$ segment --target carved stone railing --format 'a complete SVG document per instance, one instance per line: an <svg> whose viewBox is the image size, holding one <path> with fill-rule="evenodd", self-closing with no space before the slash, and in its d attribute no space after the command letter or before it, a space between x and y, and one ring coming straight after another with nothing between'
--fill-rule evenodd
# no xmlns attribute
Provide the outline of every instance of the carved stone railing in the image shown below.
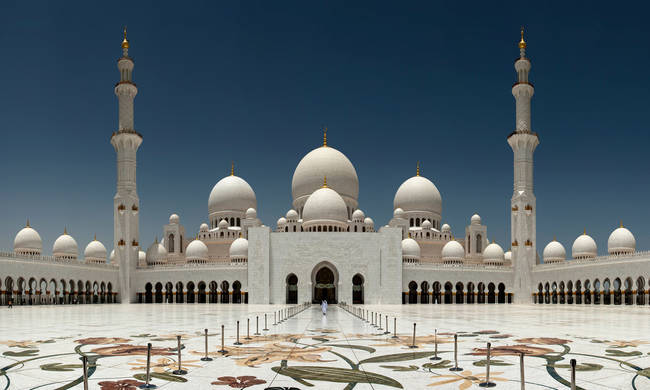
<svg viewBox="0 0 650 390"><path fill-rule="evenodd" d="M628 254L599 256L592 259L571 259L560 262L536 264L533 269L533 271L538 270L544 270L569 267L579 265L592 265L599 264L618 263L628 261L637 261L646 258L650 261L650 251L640 251Z"/></svg>
<svg viewBox="0 0 650 390"><path fill-rule="evenodd" d="M118 268L117 264L105 263L106 264L98 263L87 263L82 260L74 259L67 259L55 258L54 256L36 255L18 254L14 252L0 251L0 261L7 260L45 263L64 264L79 266L83 266L108 269L116 269Z"/></svg>
<svg viewBox="0 0 650 390"><path fill-rule="evenodd" d="M460 271L467 270L480 270L503 271L512 271L512 267L507 265L498 265L476 264L453 264L431 263L403 263L404 268L424 269L441 270L456 270Z"/></svg>

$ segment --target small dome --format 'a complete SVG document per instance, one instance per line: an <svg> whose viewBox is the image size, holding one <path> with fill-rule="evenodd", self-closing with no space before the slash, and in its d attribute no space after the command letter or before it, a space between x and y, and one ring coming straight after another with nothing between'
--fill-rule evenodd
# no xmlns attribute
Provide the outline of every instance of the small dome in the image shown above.
<svg viewBox="0 0 650 390"><path fill-rule="evenodd" d="M442 255L443 261L452 262L461 262L464 258L464 249L462 245L458 242L453 240L444 245L442 251Z"/></svg>
<svg viewBox="0 0 650 390"><path fill-rule="evenodd" d="M115 263L116 258L115 257L115 251L114 249L110 252L109 261L111 263ZM142 251L140 251L140 253L145 253ZM140 256L139 258L141 258Z"/></svg>
<svg viewBox="0 0 650 390"><path fill-rule="evenodd" d="M306 201L303 211L303 218L305 222L308 222L316 220L325 221L335 221L347 223L347 207L342 197L337 192L330 188L326 187L323 187L313 192L313 193Z"/></svg>
<svg viewBox="0 0 650 390"><path fill-rule="evenodd" d="M286 224L287 223L287 219L284 217L280 217L277 221L277 226L282 226Z"/></svg>
<svg viewBox="0 0 650 390"><path fill-rule="evenodd" d="M169 218L169 224L179 224L180 218L177 214L173 213L175 214L171 214Z"/></svg>
<svg viewBox="0 0 650 390"><path fill-rule="evenodd" d="M95 239L89 243L86 247L84 251L84 259L88 261L88 259L97 261L100 260L106 261L107 255L107 250L103 244Z"/></svg>
<svg viewBox="0 0 650 390"><path fill-rule="evenodd" d="M221 219L223 220L219 221L218 226L219 229L227 229L229 226L229 224L227 220L225 219Z"/></svg>
<svg viewBox="0 0 650 390"><path fill-rule="evenodd" d="M148 264L159 263L165 260L168 253L163 245L155 240L152 244L147 250L146 255L146 259Z"/></svg>
<svg viewBox="0 0 650 390"><path fill-rule="evenodd" d="M432 224L429 220L425 220L421 225L422 229L430 229L432 228Z"/></svg>
<svg viewBox="0 0 650 390"><path fill-rule="evenodd" d="M474 225L480 225L481 223L481 218L478 214L474 214L471 218L471 224Z"/></svg>
<svg viewBox="0 0 650 390"><path fill-rule="evenodd" d="M504 260L507 261L512 261L512 253L509 249L509 251L505 252L504 256Z"/></svg>
<svg viewBox="0 0 650 390"><path fill-rule="evenodd" d="M483 255L483 261L489 263L502 263L504 260L504 251L499 245L495 243L491 243L484 248Z"/></svg>
<svg viewBox="0 0 650 390"><path fill-rule="evenodd" d="M298 215L297 211L290 209L286 214L286 219L289 221L297 221L299 216Z"/></svg>
<svg viewBox="0 0 650 390"><path fill-rule="evenodd" d="M352 216L352 220L355 221L363 221L365 218L365 214L361 209L357 209L353 212Z"/></svg>
<svg viewBox="0 0 650 390"><path fill-rule="evenodd" d="M230 247L229 252L230 258L248 258L248 240L242 237L240 237L233 241Z"/></svg>
<svg viewBox="0 0 650 390"><path fill-rule="evenodd" d="M257 217L257 212L255 208L249 208L246 210L245 217L247 219L256 219Z"/></svg>
<svg viewBox="0 0 650 390"><path fill-rule="evenodd" d="M189 243L186 249L186 260L202 260L204 261L208 259L208 248L204 242L198 239L195 239Z"/></svg>
<svg viewBox="0 0 650 390"><path fill-rule="evenodd" d="M441 230L443 232L450 232L451 230L450 225L449 225L445 223L445 224L442 225Z"/></svg>
<svg viewBox="0 0 650 390"><path fill-rule="evenodd" d="M42 241L40 236L38 232L27 224L27 226L19 231L15 237L14 244L14 252L21 254L41 254L42 250Z"/></svg>
<svg viewBox="0 0 650 390"><path fill-rule="evenodd" d="M636 241L634 235L625 227L621 226L613 231L610 235L608 239L608 253L614 255L631 253L635 252L636 245Z"/></svg>
<svg viewBox="0 0 650 390"><path fill-rule="evenodd" d="M398 207L394 211L393 217L396 218L403 218L404 216L404 211L403 209Z"/></svg>
<svg viewBox="0 0 650 390"><path fill-rule="evenodd" d="M586 234L585 232L576 239L573 244L572 249L572 256L574 259L578 259L593 258L597 256L597 246L593 238Z"/></svg>
<svg viewBox="0 0 650 390"><path fill-rule="evenodd" d="M442 211L442 201L440 193L435 184L428 179L422 176L415 176L408 179L399 186L394 198L394 208L401 208L405 211L409 212L416 211L433 213L440 215Z"/></svg>
<svg viewBox="0 0 650 390"><path fill-rule="evenodd" d="M138 258L140 263L146 263L146 253L145 251L139 250L138 254ZM111 253L111 262L113 261L114 257L114 249Z"/></svg>
<svg viewBox="0 0 650 390"><path fill-rule="evenodd" d="M200 226L200 232L207 232L209 229L209 227L207 223L202 223Z"/></svg>
<svg viewBox="0 0 650 390"><path fill-rule="evenodd" d="M421 251L419 244L412 238L408 237L408 238L402 240L401 246L402 248L402 258L410 258L419 259Z"/></svg>
<svg viewBox="0 0 650 390"><path fill-rule="evenodd" d="M64 234L58 237L55 241L53 247L53 256L57 257L76 258L78 254L78 246L76 240L72 236L68 235L66 231L64 231Z"/></svg>
<svg viewBox="0 0 650 390"><path fill-rule="evenodd" d="M367 225L374 226L374 222L371 217L367 217L364 219L364 223Z"/></svg>
<svg viewBox="0 0 650 390"><path fill-rule="evenodd" d="M544 263L551 263L565 261L566 259L566 251L564 247L559 241L553 240L547 244L543 251L543 257Z"/></svg>
<svg viewBox="0 0 650 390"><path fill-rule="evenodd" d="M210 194L208 205L210 214L226 211L231 211L244 213L248 209L257 207L256 197L254 192L250 185L243 179L237 176L231 175L223 178L214 186Z"/></svg>

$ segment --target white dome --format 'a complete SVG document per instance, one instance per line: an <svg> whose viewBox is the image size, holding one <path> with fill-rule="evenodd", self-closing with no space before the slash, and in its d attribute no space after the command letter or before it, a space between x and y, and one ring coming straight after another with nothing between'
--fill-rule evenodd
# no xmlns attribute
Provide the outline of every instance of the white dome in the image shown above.
<svg viewBox="0 0 650 390"><path fill-rule="evenodd" d="M621 226L613 231L610 235L608 239L608 254L617 254L634 253L636 246L636 241L634 235L625 227Z"/></svg>
<svg viewBox="0 0 650 390"><path fill-rule="evenodd" d="M432 228L432 224L429 220L425 220L421 225L422 229L430 229Z"/></svg>
<svg viewBox="0 0 650 390"><path fill-rule="evenodd" d="M78 253L78 246L76 241L73 237L69 235L64 230L64 234L58 237L55 241L53 247L53 255L56 257L77 257Z"/></svg>
<svg viewBox="0 0 650 390"><path fill-rule="evenodd" d="M430 212L441 216L442 210L442 202L440 193L436 186L427 178L420 176L415 176L410 178L401 184L396 193L394 199L394 208L400 208L407 212L415 211L426 212Z"/></svg>
<svg viewBox="0 0 650 390"><path fill-rule="evenodd" d="M14 244L14 251L17 253L36 253L40 254L42 251L42 241L39 233L28 225L19 231L15 237Z"/></svg>
<svg viewBox="0 0 650 390"><path fill-rule="evenodd" d="M404 210L403 209L398 207L399 208L394 209L394 212L393 217L396 218L403 218L404 214Z"/></svg>
<svg viewBox="0 0 650 390"><path fill-rule="evenodd" d="M322 186L323 181L323 177L327 177L329 187L339 193L341 197L353 199L352 206L356 207L356 202L358 197L359 185L356 170L348 158L341 152L331 147L324 146L313 150L303 157L297 166L294 172L292 182L292 192L295 208L297 199L309 197Z"/></svg>
<svg viewBox="0 0 650 390"><path fill-rule="evenodd" d="M95 239L89 243L86 247L84 251L84 259L91 259L100 260L106 261L107 255L107 250L103 244Z"/></svg>
<svg viewBox="0 0 650 390"><path fill-rule="evenodd" d="M180 220L180 218L177 214L173 213L175 214L171 214L169 218L169 224L178 224Z"/></svg>
<svg viewBox="0 0 650 390"><path fill-rule="evenodd" d="M154 263L164 261L168 253L163 245L156 240L151 246L147 249L146 256L147 263Z"/></svg>
<svg viewBox="0 0 650 390"><path fill-rule="evenodd" d="M257 218L257 213L255 208L248 208L246 211L245 215L246 219L253 219Z"/></svg>
<svg viewBox="0 0 650 390"><path fill-rule="evenodd" d="M402 250L402 258L414 258L419 259L421 251L419 244L412 238L408 237L408 238L402 240L401 246Z"/></svg>
<svg viewBox="0 0 650 390"><path fill-rule="evenodd" d="M361 209L357 209L353 212L352 216L352 220L355 221L363 221L365 218L365 214Z"/></svg>
<svg viewBox="0 0 650 390"><path fill-rule="evenodd" d="M198 239L195 239L189 243L186 249L186 257L188 260L192 260L196 259L201 260L207 260L208 256L208 248L205 243Z"/></svg>
<svg viewBox="0 0 650 390"><path fill-rule="evenodd" d="M281 226L287 223L287 219L284 217L280 217L277 221L276 225Z"/></svg>
<svg viewBox="0 0 650 390"><path fill-rule="evenodd" d="M146 252L141 250L139 250L138 254L138 258L140 263L145 263L146 261ZM111 253L111 261L113 261L114 257L114 249Z"/></svg>
<svg viewBox="0 0 650 390"><path fill-rule="evenodd" d="M109 261L110 263L114 263L115 261L115 251L114 249L110 252ZM140 253L145 253L142 251L140 251ZM141 258L140 255L139 258Z"/></svg>
<svg viewBox="0 0 650 390"><path fill-rule="evenodd" d="M347 222L347 207L342 197L335 191L328 187L322 187L314 192L306 201L303 211L303 218L305 222L317 220L330 221Z"/></svg>
<svg viewBox="0 0 650 390"><path fill-rule="evenodd" d="M451 230L450 225L449 225L445 223L445 224L442 225L441 230L443 232L450 232Z"/></svg>
<svg viewBox="0 0 650 390"><path fill-rule="evenodd" d="M369 225L374 226L374 222L371 217L367 217L364 219L364 223L367 225Z"/></svg>
<svg viewBox="0 0 650 390"><path fill-rule="evenodd" d="M298 217L298 213L293 209L290 209L286 214L286 219L289 221L297 221L299 216Z"/></svg>
<svg viewBox="0 0 650 390"><path fill-rule="evenodd" d="M484 248L483 254L483 258L484 262L488 262L492 263L497 262L504 262L504 251L499 245L495 243L491 243Z"/></svg>
<svg viewBox="0 0 650 390"><path fill-rule="evenodd" d="M248 258L248 240L242 237L240 237L233 241L229 250L229 254L231 258Z"/></svg>
<svg viewBox="0 0 650 390"><path fill-rule="evenodd" d="M559 241L553 240L547 244L543 251L543 255L544 263L560 262L566 260L566 251L564 247Z"/></svg>
<svg viewBox="0 0 650 390"><path fill-rule="evenodd" d="M225 177L215 184L210 193L208 205L210 214L225 211L234 211L243 213L250 208L257 208L256 196L250 185L243 179L237 176L231 175Z"/></svg>
<svg viewBox="0 0 650 390"><path fill-rule="evenodd" d="M471 224L474 225L480 225L481 223L481 218L478 214L474 214L471 218Z"/></svg>
<svg viewBox="0 0 650 390"><path fill-rule="evenodd" d="M200 231L203 232L207 232L209 229L209 227L207 223L202 223L200 226Z"/></svg>
<svg viewBox="0 0 650 390"><path fill-rule="evenodd" d="M458 242L453 240L444 245L442 252L442 256L443 260L449 260L454 261L463 260L464 256L464 249L462 245Z"/></svg>
<svg viewBox="0 0 650 390"><path fill-rule="evenodd" d="M597 256L597 246L593 238L586 234L586 231L584 234L579 236L574 242L572 248L572 257L575 259L589 258L593 258Z"/></svg>
<svg viewBox="0 0 650 390"><path fill-rule="evenodd" d="M229 224L227 220L225 219L223 219L219 221L218 226L219 229L227 229L229 226Z"/></svg>
<svg viewBox="0 0 650 390"><path fill-rule="evenodd" d="M509 251L505 252L504 256L504 260L509 261L513 260L512 259L512 253L509 249Z"/></svg>

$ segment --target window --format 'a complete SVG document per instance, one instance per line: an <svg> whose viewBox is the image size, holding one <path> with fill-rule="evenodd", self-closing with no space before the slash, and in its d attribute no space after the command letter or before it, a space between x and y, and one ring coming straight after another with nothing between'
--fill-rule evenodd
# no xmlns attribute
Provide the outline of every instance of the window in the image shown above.
<svg viewBox="0 0 650 390"><path fill-rule="evenodd" d="M174 252L174 235L172 234L170 234L168 238L168 250L170 253Z"/></svg>
<svg viewBox="0 0 650 390"><path fill-rule="evenodd" d="M419 228L420 224L420 218L416 218L416 222L415 220L416 226L418 226Z"/></svg>
<svg viewBox="0 0 650 390"><path fill-rule="evenodd" d="M410 220L410 226L413 227L414 225L414 220L412 217Z"/></svg>
<svg viewBox="0 0 650 390"><path fill-rule="evenodd" d="M479 233L476 237L476 252L478 253L482 253L482 237Z"/></svg>
<svg viewBox="0 0 650 390"><path fill-rule="evenodd" d="M466 244L467 252L468 253L470 252L471 244L471 238L468 234L467 241L467 246Z"/></svg>
<svg viewBox="0 0 650 390"><path fill-rule="evenodd" d="M240 218L237 218L236 220L236 224L237 226L241 226L241 222Z"/></svg>

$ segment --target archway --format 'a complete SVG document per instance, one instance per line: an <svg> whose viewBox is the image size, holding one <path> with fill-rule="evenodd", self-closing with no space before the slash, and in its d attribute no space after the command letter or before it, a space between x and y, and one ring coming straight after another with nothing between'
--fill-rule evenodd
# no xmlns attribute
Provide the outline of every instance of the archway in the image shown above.
<svg viewBox="0 0 650 390"><path fill-rule="evenodd" d="M298 296L298 277L292 273L287 276L286 281L286 304L297 304Z"/></svg>
<svg viewBox="0 0 650 390"><path fill-rule="evenodd" d="M542 283L539 283L538 286L537 298L537 302L535 303L542 304L543 304L544 295L543 291L543 287Z"/></svg>
<svg viewBox="0 0 650 390"><path fill-rule="evenodd" d="M241 283L237 280L235 282L234 280L232 287L233 289L232 296L233 294L232 303L236 304L240 304L242 303L241 290Z"/></svg>
<svg viewBox="0 0 650 390"><path fill-rule="evenodd" d="M221 303L230 303L230 294L229 290L230 286L228 281L222 281L221 286Z"/></svg>
<svg viewBox="0 0 650 390"><path fill-rule="evenodd" d="M423 281L420 286L421 291L420 302L420 303L427 304L429 303L429 285L427 281Z"/></svg>
<svg viewBox="0 0 650 390"><path fill-rule="evenodd" d="M563 281L561 281L559 287L559 303L561 304L565 304L565 285Z"/></svg>
<svg viewBox="0 0 650 390"><path fill-rule="evenodd" d="M173 303L173 286L171 282L167 282L165 286L165 299L166 303Z"/></svg>
<svg viewBox="0 0 650 390"><path fill-rule="evenodd" d="M177 282L176 285L176 303L183 303L184 301L184 286L182 282Z"/></svg>
<svg viewBox="0 0 650 390"><path fill-rule="evenodd" d="M591 304L592 302L592 296L590 288L591 288L591 285L589 280L586 280L584 283L584 304Z"/></svg>
<svg viewBox="0 0 650 390"><path fill-rule="evenodd" d="M611 283L609 279L608 278L604 280L603 285L603 304L608 305L612 304L611 303Z"/></svg>
<svg viewBox="0 0 650 390"><path fill-rule="evenodd" d="M643 277L639 277L637 280L637 294L636 299L637 305L645 305L645 294L644 290L645 286L645 282Z"/></svg>
<svg viewBox="0 0 650 390"><path fill-rule="evenodd" d="M312 273L312 280L313 290L312 303L319 303L326 299L329 304L337 304L337 294L336 287L338 283L338 274L335 267L329 263L324 263L316 266Z"/></svg>
<svg viewBox="0 0 650 390"><path fill-rule="evenodd" d="M474 304L475 302L475 294L474 290L475 288L473 282L469 282L467 285L467 296L466 303L470 304Z"/></svg>
<svg viewBox="0 0 650 390"><path fill-rule="evenodd" d="M353 304L364 304L364 280L363 275L357 274L353 276L352 280L353 288L352 286L353 292Z"/></svg>
<svg viewBox="0 0 650 390"><path fill-rule="evenodd" d="M5 301L7 304L11 301L13 305L13 288L14 290L13 280L11 277L7 277L5 281Z"/></svg>
<svg viewBox="0 0 650 390"><path fill-rule="evenodd" d="M480 304L484 304L485 302L485 286L483 282L480 282L478 285L478 303Z"/></svg>
<svg viewBox="0 0 650 390"><path fill-rule="evenodd" d="M632 280L629 276L625 281L625 305L633 305L633 284Z"/></svg>
<svg viewBox="0 0 650 390"><path fill-rule="evenodd" d="M206 283L202 281L198 283L198 303L206 303Z"/></svg>
<svg viewBox="0 0 650 390"><path fill-rule="evenodd" d="M557 304L558 302L558 293L557 289L558 287L556 282L553 282L551 286L552 292L552 302L553 304Z"/></svg>
<svg viewBox="0 0 650 390"><path fill-rule="evenodd" d="M451 304L453 303L452 298L452 293L453 287L451 283L450 282L446 282L444 286L445 291L444 294L444 303L447 304Z"/></svg>
<svg viewBox="0 0 650 390"><path fill-rule="evenodd" d="M582 304L582 288L581 281L579 280L577 280L575 284L575 303L578 304Z"/></svg>
<svg viewBox="0 0 650 390"><path fill-rule="evenodd" d="M600 289L601 285L599 280L597 278L594 282L593 287L593 303L596 304L600 304L601 302L601 297Z"/></svg>
<svg viewBox="0 0 650 390"><path fill-rule="evenodd" d="M574 302L573 283L572 281L568 281L567 284L566 302L569 304L573 304Z"/></svg>
<svg viewBox="0 0 650 390"><path fill-rule="evenodd" d="M151 283L147 283L145 286L145 303L152 303L153 299L152 298L152 285Z"/></svg>
<svg viewBox="0 0 650 390"><path fill-rule="evenodd" d="M411 281L408 286L409 290L408 297L408 303L411 304L416 304L417 302L417 284L415 281Z"/></svg>
<svg viewBox="0 0 650 390"><path fill-rule="evenodd" d="M161 303L163 302L162 283L158 282L157 282L155 286L155 303Z"/></svg>
<svg viewBox="0 0 650 390"><path fill-rule="evenodd" d="M210 303L218 303L218 285L216 281L211 281L209 285L210 287Z"/></svg>
<svg viewBox="0 0 650 390"><path fill-rule="evenodd" d="M493 304L496 303L495 294L495 287L494 283L489 283L488 286L488 302L489 304Z"/></svg>
<svg viewBox="0 0 650 390"><path fill-rule="evenodd" d="M433 303L439 304L442 303L441 300L441 287L440 282L437 281L433 283L433 294L432 299Z"/></svg>
<svg viewBox="0 0 650 390"><path fill-rule="evenodd" d="M456 287L455 303L458 304L463 304L464 302L464 288L463 283L459 282L458 281L455 287Z"/></svg>
<svg viewBox="0 0 650 390"><path fill-rule="evenodd" d="M191 304L195 303L195 285L191 280L187 285L187 302L188 304L192 303Z"/></svg>
<svg viewBox="0 0 650 390"><path fill-rule="evenodd" d="M506 299L505 286L503 283L499 283L498 286L498 303L500 304L504 304L506 303Z"/></svg>

